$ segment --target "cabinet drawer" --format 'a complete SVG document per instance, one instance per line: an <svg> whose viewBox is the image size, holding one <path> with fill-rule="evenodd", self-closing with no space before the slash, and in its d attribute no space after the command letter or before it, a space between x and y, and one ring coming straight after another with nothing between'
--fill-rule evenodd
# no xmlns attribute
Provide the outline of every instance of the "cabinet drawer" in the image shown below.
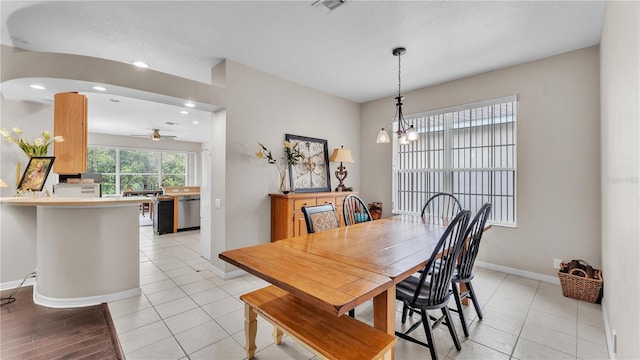
<svg viewBox="0 0 640 360"><path fill-rule="evenodd" d="M328 197L324 198L318 198L317 201L317 205L321 205L330 204L328 203L334 204L334 208L336 206L336 202L334 197Z"/></svg>
<svg viewBox="0 0 640 360"><path fill-rule="evenodd" d="M303 199L295 200L294 203L294 210L299 210L303 207L306 206L315 206L316 204L316 199L314 198L311 198L307 199Z"/></svg>

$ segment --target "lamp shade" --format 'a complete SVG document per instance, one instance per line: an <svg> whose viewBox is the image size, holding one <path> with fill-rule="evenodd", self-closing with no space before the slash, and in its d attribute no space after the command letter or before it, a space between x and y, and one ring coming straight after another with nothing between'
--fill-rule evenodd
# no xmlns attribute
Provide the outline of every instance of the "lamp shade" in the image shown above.
<svg viewBox="0 0 640 360"><path fill-rule="evenodd" d="M349 150L342 147L339 149L337 148L333 150L333 152L331 156L330 157L330 161L333 162L338 162L355 163Z"/></svg>
<svg viewBox="0 0 640 360"><path fill-rule="evenodd" d="M0 179L0 188L7 188L9 187L5 181L1 178Z"/></svg>
<svg viewBox="0 0 640 360"><path fill-rule="evenodd" d="M390 141L390 137L387 131L384 128L378 133L377 138L377 143L389 143Z"/></svg>

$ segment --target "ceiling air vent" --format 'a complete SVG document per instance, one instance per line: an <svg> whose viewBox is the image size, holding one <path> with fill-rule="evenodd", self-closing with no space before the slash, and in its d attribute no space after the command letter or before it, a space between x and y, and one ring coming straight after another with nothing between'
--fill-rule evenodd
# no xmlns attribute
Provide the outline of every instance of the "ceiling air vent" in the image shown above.
<svg viewBox="0 0 640 360"><path fill-rule="evenodd" d="M348 0L317 0L312 3L312 6L316 6L322 8L325 12L329 12L334 10L345 3Z"/></svg>

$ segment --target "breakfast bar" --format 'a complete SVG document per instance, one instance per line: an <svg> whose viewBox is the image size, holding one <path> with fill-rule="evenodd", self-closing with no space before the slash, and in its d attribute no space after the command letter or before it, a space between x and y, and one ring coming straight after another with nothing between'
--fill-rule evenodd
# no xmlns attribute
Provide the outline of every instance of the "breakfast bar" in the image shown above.
<svg viewBox="0 0 640 360"><path fill-rule="evenodd" d="M139 225L138 210L143 198L86 198L46 197L23 197L1 198L0 202L8 212L13 207L36 207L36 216L20 226L36 228L36 255L37 273L34 288L34 302L42 306L61 308L88 306L122 299L140 294L139 281Z"/></svg>

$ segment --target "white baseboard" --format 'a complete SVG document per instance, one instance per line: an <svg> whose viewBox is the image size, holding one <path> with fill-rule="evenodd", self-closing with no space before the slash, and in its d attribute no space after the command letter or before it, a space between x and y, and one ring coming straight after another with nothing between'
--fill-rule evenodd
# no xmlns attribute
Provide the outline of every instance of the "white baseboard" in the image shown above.
<svg viewBox="0 0 640 360"><path fill-rule="evenodd" d="M70 308L90 306L116 301L131 297L137 296L141 294L141 290L140 287L120 292L96 296L76 298L67 298L63 299L44 296L38 293L37 288L37 281L34 285L33 294L33 300L35 304L53 308Z"/></svg>
<svg viewBox="0 0 640 360"><path fill-rule="evenodd" d="M605 336L607 344L609 359L611 360L615 360L614 346L614 342L612 337L612 333L611 329L609 325L606 303L604 296L601 301L601 306L603 318L605 329Z"/></svg>
<svg viewBox="0 0 640 360"><path fill-rule="evenodd" d="M559 285L560 283L558 276L552 276L531 272L523 270L490 263L479 261L477 261L474 263L480 267L498 271L510 274L524 277L540 281L542 281Z"/></svg>
<svg viewBox="0 0 640 360"><path fill-rule="evenodd" d="M226 280L241 276L247 274L247 272L243 270L240 269L229 272L225 272L221 270L213 265L209 265L209 270L211 271L220 278L224 280Z"/></svg>
<svg viewBox="0 0 640 360"><path fill-rule="evenodd" d="M13 281L2 283L0 285L0 291L8 290L10 289L14 289L19 286L22 281L23 280L15 280L17 281ZM23 287L26 286L31 286L35 284L35 278L29 278L24 282Z"/></svg>

